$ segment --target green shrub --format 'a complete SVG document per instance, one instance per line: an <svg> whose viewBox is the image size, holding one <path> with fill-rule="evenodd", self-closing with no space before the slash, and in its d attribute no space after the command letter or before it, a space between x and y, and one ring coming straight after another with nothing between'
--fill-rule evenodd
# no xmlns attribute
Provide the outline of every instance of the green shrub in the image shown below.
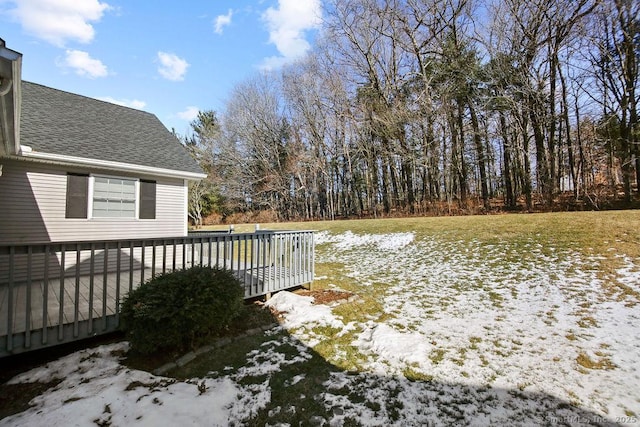
<svg viewBox="0 0 640 427"><path fill-rule="evenodd" d="M224 330L239 313L243 305L244 288L229 270L206 267L194 267L186 270L180 270L156 276L129 293L122 303L120 317L120 327L125 332L133 350L147 354L165 348L174 348L182 350L197 345L198 340Z"/></svg>

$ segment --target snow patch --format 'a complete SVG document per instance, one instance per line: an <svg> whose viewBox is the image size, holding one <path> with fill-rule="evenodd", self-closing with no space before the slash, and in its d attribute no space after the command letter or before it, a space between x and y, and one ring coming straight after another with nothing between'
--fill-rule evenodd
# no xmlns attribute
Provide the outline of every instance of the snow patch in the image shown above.
<svg viewBox="0 0 640 427"><path fill-rule="evenodd" d="M285 314L283 326L289 329L295 329L310 326L321 326L342 329L345 325L339 318L332 313L332 308L325 305L314 305L312 297L299 295L286 291L280 291L264 304L264 305Z"/></svg>
<svg viewBox="0 0 640 427"><path fill-rule="evenodd" d="M358 235L348 231L341 234L333 235L325 231L315 234L315 242L318 244L332 243L337 250L348 250L364 246L370 246L385 251L393 251L401 249L414 242L414 233L410 232L401 233L379 234L368 234Z"/></svg>

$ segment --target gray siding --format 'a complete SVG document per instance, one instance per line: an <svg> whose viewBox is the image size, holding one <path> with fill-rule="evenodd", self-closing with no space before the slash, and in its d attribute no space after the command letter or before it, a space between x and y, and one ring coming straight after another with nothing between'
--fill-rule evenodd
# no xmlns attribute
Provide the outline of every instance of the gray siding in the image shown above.
<svg viewBox="0 0 640 427"><path fill-rule="evenodd" d="M12 243L76 241L186 236L186 185L184 180L149 176L136 176L129 173L117 174L111 171L86 170L28 161L0 159L3 169L0 178L0 243ZM156 219L151 220L129 219L66 219L65 214L67 172L86 173L149 179L153 179L157 181Z"/></svg>

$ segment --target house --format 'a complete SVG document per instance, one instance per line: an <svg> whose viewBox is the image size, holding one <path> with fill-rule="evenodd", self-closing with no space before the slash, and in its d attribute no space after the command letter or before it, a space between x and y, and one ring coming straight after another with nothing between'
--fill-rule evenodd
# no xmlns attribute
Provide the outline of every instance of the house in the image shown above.
<svg viewBox="0 0 640 427"><path fill-rule="evenodd" d="M246 299L267 296L276 291L311 283L314 275L314 244L312 231L261 231L254 233L187 233L188 182L206 176L173 134L152 114L21 80L21 54L7 48L0 38L0 358L15 354L78 340L113 331L118 328L120 303L128 292L156 274L201 265L229 268L244 285Z"/></svg>
<svg viewBox="0 0 640 427"><path fill-rule="evenodd" d="M21 54L10 50L0 40L0 75L2 79L0 97L0 124L2 139L0 146L0 211L0 243L21 243L187 236L187 185L189 180L199 180L206 176L180 143L153 114L20 80Z"/></svg>

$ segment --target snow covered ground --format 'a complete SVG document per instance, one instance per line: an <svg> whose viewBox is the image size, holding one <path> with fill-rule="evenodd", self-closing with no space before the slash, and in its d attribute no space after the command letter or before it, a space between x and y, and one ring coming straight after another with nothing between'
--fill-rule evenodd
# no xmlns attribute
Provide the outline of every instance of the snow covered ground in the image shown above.
<svg viewBox="0 0 640 427"><path fill-rule="evenodd" d="M362 296L374 294L380 301L383 312L370 312L358 319L345 321L336 305L314 304L311 298L282 291L269 301L269 305L284 313L283 326L269 332L274 338L248 354L246 366L225 375L180 381L129 369L119 363L127 343L81 351L11 379L13 383L63 379L59 385L34 399L32 409L0 421L0 426L29 425L244 425L261 409L270 407L269 375L291 365L304 364L322 342L327 362L341 367L356 352L361 363L357 374L336 370L323 385L324 391L316 398L323 402L329 415L310 418L310 424L339 426L356 419L363 425L611 425L640 425L640 262L619 253L620 269L607 276L598 269L600 257L531 240L489 245L476 241L448 241L414 233L366 234L320 232L317 236L317 263L340 263L353 286L349 290ZM291 401L288 408L272 408L273 413L299 410L299 404ZM284 346L294 347L298 355L289 358L282 350ZM626 293L606 285L614 282L625 286ZM268 379L258 383L243 380L262 376ZM290 379L292 385L305 377L301 374ZM321 279L331 287L332 276Z"/></svg>

